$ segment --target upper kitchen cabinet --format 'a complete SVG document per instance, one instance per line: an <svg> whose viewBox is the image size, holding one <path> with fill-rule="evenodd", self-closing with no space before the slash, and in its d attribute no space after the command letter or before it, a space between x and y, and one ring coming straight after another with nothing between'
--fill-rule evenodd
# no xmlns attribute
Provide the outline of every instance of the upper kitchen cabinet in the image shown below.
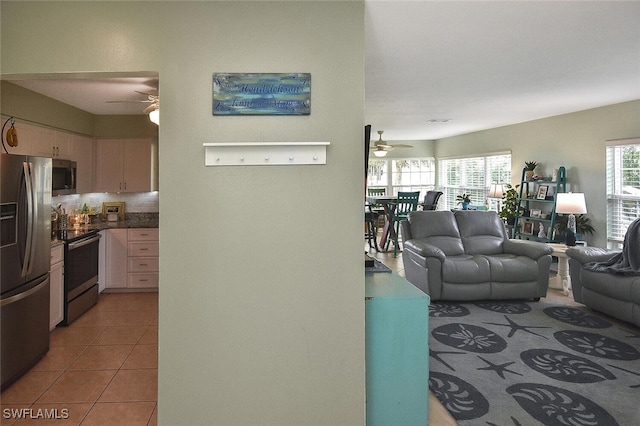
<svg viewBox="0 0 640 426"><path fill-rule="evenodd" d="M32 129L32 133L31 150L33 155L52 158L69 159L69 149L71 134L42 127L34 126Z"/></svg>
<svg viewBox="0 0 640 426"><path fill-rule="evenodd" d="M18 147L8 147L9 153L44 157L51 158L70 159L71 151L71 141L73 134L48 128L16 121L15 126L18 136Z"/></svg>
<svg viewBox="0 0 640 426"><path fill-rule="evenodd" d="M145 192L157 190L157 175L155 171L157 151L153 138L142 138L138 139L96 139L96 145L95 192Z"/></svg>
<svg viewBox="0 0 640 426"><path fill-rule="evenodd" d="M94 146L94 140L88 137L79 135L71 135L70 152L70 159L77 163L76 177L77 181L77 192L81 194L86 193L93 192Z"/></svg>

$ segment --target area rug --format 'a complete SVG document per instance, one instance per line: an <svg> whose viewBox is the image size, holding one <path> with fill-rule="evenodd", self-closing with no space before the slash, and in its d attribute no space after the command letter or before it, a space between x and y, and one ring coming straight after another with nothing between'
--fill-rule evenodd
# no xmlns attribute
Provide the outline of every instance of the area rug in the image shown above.
<svg viewBox="0 0 640 426"><path fill-rule="evenodd" d="M366 265L365 270L365 272L392 272L392 270L385 265L379 261L373 258L371 258L373 261L373 266L367 267Z"/></svg>
<svg viewBox="0 0 640 426"><path fill-rule="evenodd" d="M431 303L429 317L430 389L460 425L558 425L623 426L640 424L640 329L631 324L620 322L585 308L541 302L516 302L460 303Z"/></svg>

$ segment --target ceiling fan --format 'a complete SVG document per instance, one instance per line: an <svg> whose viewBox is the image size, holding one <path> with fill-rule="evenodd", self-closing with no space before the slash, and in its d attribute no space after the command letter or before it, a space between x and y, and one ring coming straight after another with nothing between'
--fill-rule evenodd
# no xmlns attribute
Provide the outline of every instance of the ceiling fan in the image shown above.
<svg viewBox="0 0 640 426"><path fill-rule="evenodd" d="M378 129L379 138L371 148L374 149L374 155L378 157L382 157L386 156L387 152L392 150L395 148L413 148L412 145L403 144L399 144L389 145L386 141L382 140L382 135L384 131Z"/></svg>
<svg viewBox="0 0 640 426"><path fill-rule="evenodd" d="M143 113L149 114L150 121L154 122L157 126L159 123L159 96L151 94L138 91L134 92L147 96L147 99L143 100L130 100L108 101L105 102L109 103L148 103L151 104L144 108Z"/></svg>

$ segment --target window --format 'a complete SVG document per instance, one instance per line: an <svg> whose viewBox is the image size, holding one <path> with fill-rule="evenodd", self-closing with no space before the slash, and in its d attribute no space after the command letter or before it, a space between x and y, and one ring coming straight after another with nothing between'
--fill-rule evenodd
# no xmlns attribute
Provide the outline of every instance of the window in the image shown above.
<svg viewBox="0 0 640 426"><path fill-rule="evenodd" d="M473 205L484 205L488 200L490 209L497 210L497 200L489 199L488 194L492 182L501 183L511 183L511 153L499 153L489 155L474 157L443 159L439 160L439 186L443 193L444 205L445 209L455 208L457 203L456 197L464 193L470 196Z"/></svg>
<svg viewBox="0 0 640 426"><path fill-rule="evenodd" d="M398 158L396 159L370 159L368 165L368 173L367 184L368 188L384 188L389 195L395 195L399 192L420 191L421 193L420 198L423 198L428 190L432 190L435 186L435 160L432 158L408 158L402 159Z"/></svg>
<svg viewBox="0 0 640 426"><path fill-rule="evenodd" d="M632 139L607 142L606 153L607 199L607 239L609 248L621 248L628 226L640 216L640 139Z"/></svg>

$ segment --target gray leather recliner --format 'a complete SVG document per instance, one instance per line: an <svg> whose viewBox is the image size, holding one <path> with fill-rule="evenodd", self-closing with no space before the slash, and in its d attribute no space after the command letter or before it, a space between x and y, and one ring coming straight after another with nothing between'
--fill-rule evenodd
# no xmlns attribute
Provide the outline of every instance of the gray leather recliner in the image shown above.
<svg viewBox="0 0 640 426"><path fill-rule="evenodd" d="M546 296L549 280L552 248L546 244L527 240L508 240L503 222L494 211L458 211L420 211L411 213L406 221L402 221L403 260L406 279L430 296L432 300L449 300L536 299Z"/></svg>
<svg viewBox="0 0 640 426"><path fill-rule="evenodd" d="M569 258L569 269L574 300L598 311L605 313L614 317L640 326L640 276L621 275L591 270L583 266L588 263L608 261L620 252L592 247L575 247L567 249L566 253Z"/></svg>

